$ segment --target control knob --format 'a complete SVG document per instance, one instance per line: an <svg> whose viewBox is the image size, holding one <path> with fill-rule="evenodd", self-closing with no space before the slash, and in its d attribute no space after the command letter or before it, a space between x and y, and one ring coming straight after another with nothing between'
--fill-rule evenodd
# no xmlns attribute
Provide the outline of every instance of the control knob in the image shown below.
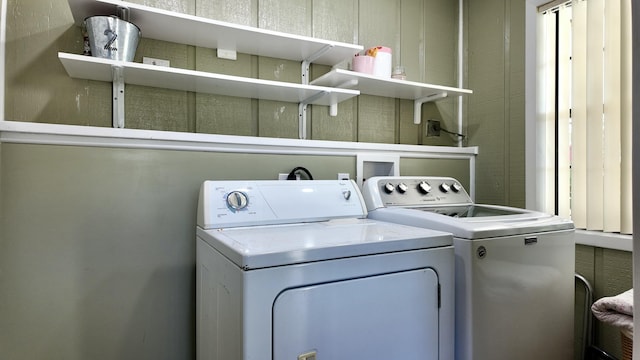
<svg viewBox="0 0 640 360"><path fill-rule="evenodd" d="M384 190L387 194L391 194L395 189L394 185L390 183L386 183L384 186Z"/></svg>
<svg viewBox="0 0 640 360"><path fill-rule="evenodd" d="M447 183L443 182L440 186L440 188L442 192L447 193L450 191L451 187Z"/></svg>
<svg viewBox="0 0 640 360"><path fill-rule="evenodd" d="M422 193L423 194L428 194L431 190L431 186L425 181L421 181L418 185L417 187L418 191Z"/></svg>
<svg viewBox="0 0 640 360"><path fill-rule="evenodd" d="M248 198L246 194L240 191L232 191L227 195L226 200L227 205L230 209L234 211L238 211L243 209L247 207L249 202Z"/></svg>
<svg viewBox="0 0 640 360"><path fill-rule="evenodd" d="M457 193L461 191L462 190L462 186L459 183L455 182L457 183L453 183L451 187L453 191Z"/></svg>
<svg viewBox="0 0 640 360"><path fill-rule="evenodd" d="M397 189L400 193L404 193L408 190L408 186L404 183L400 183L399 185L398 183Z"/></svg>

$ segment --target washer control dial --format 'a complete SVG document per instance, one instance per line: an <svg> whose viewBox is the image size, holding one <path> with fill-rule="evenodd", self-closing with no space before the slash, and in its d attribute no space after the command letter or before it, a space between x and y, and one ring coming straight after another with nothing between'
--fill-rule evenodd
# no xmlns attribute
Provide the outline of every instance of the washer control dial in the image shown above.
<svg viewBox="0 0 640 360"><path fill-rule="evenodd" d="M444 182L440 185L441 192L447 193L451 190L451 186Z"/></svg>
<svg viewBox="0 0 640 360"><path fill-rule="evenodd" d="M248 206L249 202L248 196L244 192L238 191L233 191L228 193L226 197L226 201L227 205L231 210L236 211L243 210Z"/></svg>
<svg viewBox="0 0 640 360"><path fill-rule="evenodd" d="M391 194L395 189L394 185L391 183L386 183L384 186L384 190L387 194Z"/></svg>
<svg viewBox="0 0 640 360"><path fill-rule="evenodd" d="M454 183L453 183L451 187L453 191L457 193L461 191L462 190L462 186L458 183L456 182Z"/></svg>
<svg viewBox="0 0 640 360"><path fill-rule="evenodd" d="M431 191L431 187L427 181L422 181L418 184L417 188L419 192L423 194L427 194Z"/></svg>
<svg viewBox="0 0 640 360"><path fill-rule="evenodd" d="M397 189L400 193L404 193L408 190L408 186L404 183L401 183L397 185Z"/></svg>

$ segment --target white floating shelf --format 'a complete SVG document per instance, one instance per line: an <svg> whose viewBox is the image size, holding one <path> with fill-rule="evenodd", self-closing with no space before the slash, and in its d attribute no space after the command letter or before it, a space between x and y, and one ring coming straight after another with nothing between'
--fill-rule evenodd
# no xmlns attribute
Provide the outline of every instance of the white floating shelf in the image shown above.
<svg viewBox="0 0 640 360"><path fill-rule="evenodd" d="M472 90L443 86L389 78L382 78L367 74L341 69L333 69L332 71L312 81L310 84L323 86L358 89L362 94L366 94L386 97L415 100L433 97L437 99L442 98L442 94L447 97L454 96L459 96L467 94L472 94Z"/></svg>
<svg viewBox="0 0 640 360"><path fill-rule="evenodd" d="M72 12L76 23L80 24L87 17L97 15L109 15L116 14L116 7L125 7L129 9L131 22L135 24L141 29L142 37L209 48L232 50L242 53L299 61L309 60L314 63L329 65L335 65L363 50L363 46L301 36L214 20L190 15L163 10L119 0L68 0Z"/></svg>
<svg viewBox="0 0 640 360"><path fill-rule="evenodd" d="M118 61L88 56L64 53L60 52L58 56L69 76L76 78L109 82L113 81L112 67L123 67L124 83L137 85L204 93L289 102L297 103L304 102L313 97L318 98L307 103L311 104L330 106L359 95L359 90L342 89L242 77L176 68L157 66L139 63ZM323 92L325 96L317 96Z"/></svg>
<svg viewBox="0 0 640 360"><path fill-rule="evenodd" d="M358 89L364 94L403 99L414 100L414 124L420 124L421 120L421 108L423 103L434 101L448 97L455 96L460 96L466 94L472 94L471 90L409 81L390 78L384 78L362 73L340 69L333 69L328 73L312 81L311 84L316 85L333 87Z"/></svg>

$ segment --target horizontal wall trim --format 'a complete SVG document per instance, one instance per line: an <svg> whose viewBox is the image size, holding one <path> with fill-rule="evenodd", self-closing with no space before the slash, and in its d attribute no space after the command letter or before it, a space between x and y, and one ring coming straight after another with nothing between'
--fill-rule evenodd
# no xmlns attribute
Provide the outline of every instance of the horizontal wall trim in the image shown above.
<svg viewBox="0 0 640 360"><path fill-rule="evenodd" d="M286 154L348 156L364 153L388 153L398 154L402 157L460 159L473 159L478 153L478 147L456 147L412 145L311 140L207 134L146 130L106 128L98 127L6 121L0 121L0 142L14 143L131 148L187 151Z"/></svg>
<svg viewBox="0 0 640 360"><path fill-rule="evenodd" d="M606 233L594 231L576 230L575 237L576 244L624 251L633 252L633 235L624 235L612 233Z"/></svg>

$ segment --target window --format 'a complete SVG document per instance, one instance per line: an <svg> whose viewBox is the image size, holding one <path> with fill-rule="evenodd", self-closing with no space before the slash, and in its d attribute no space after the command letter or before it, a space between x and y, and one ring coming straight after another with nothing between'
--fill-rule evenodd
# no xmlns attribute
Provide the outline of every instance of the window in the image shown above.
<svg viewBox="0 0 640 360"><path fill-rule="evenodd" d="M539 80L543 94L539 117L544 133L544 167L545 211L573 219L577 229L581 229L632 234L631 151L631 0L573 0L542 11L540 15L540 69Z"/></svg>

